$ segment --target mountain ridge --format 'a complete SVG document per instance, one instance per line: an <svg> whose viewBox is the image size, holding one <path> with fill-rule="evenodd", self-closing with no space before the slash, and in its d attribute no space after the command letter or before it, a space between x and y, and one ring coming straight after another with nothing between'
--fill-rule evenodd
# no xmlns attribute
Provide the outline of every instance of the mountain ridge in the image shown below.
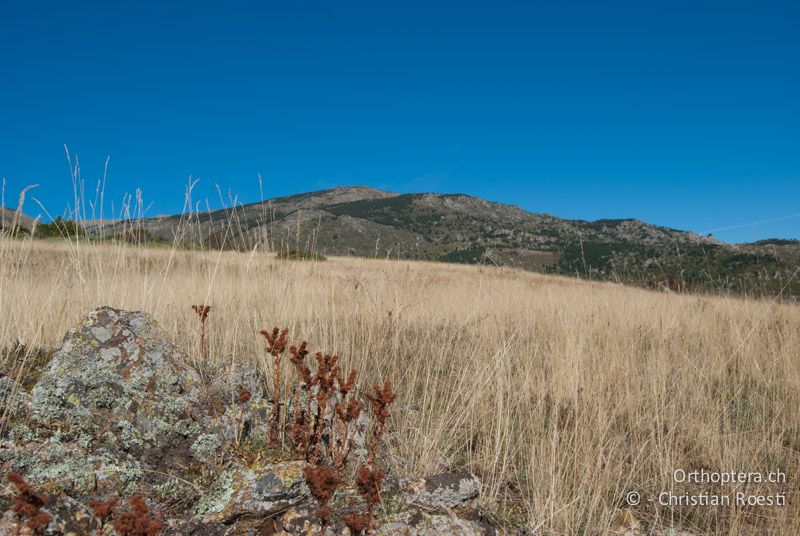
<svg viewBox="0 0 800 536"><path fill-rule="evenodd" d="M365 186L348 186L289 195L208 212L148 218L134 222L142 238L227 249L312 250L323 255L343 255L497 265L542 272L622 282L674 290L696 288L744 292L777 293L786 285L791 295L800 295L792 273L800 263L800 244L776 239L741 245L727 244L713 237L652 224L633 218L574 220L528 211L518 206L487 200L461 193L396 193ZM93 235L119 236L131 229L133 222L104 222L85 227Z"/></svg>

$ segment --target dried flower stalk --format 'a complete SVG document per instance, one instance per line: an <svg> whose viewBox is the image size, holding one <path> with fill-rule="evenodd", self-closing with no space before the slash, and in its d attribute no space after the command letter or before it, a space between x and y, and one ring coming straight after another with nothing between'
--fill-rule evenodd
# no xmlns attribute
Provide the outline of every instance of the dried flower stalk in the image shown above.
<svg viewBox="0 0 800 536"><path fill-rule="evenodd" d="M267 340L267 353L273 355L274 371L273 405L272 416L270 426L270 444L274 447L278 446L280 425L281 390L281 358L286 348L288 331L287 329L280 330L276 327L270 332L263 330L259 333Z"/></svg>
<svg viewBox="0 0 800 536"><path fill-rule="evenodd" d="M200 322L200 335L199 358L202 359L206 356L206 345L205 341L206 335L206 321L211 308L210 305L199 304L201 305L192 305L192 308L199 318Z"/></svg>

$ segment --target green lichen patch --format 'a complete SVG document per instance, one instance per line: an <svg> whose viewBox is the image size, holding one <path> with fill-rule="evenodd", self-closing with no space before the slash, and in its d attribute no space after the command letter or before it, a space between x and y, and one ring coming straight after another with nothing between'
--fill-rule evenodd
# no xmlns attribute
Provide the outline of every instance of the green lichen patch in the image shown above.
<svg viewBox="0 0 800 536"><path fill-rule="evenodd" d="M219 452L222 446L222 440L217 434L214 433L210 434L200 434L190 448L197 458L204 461L212 461Z"/></svg>

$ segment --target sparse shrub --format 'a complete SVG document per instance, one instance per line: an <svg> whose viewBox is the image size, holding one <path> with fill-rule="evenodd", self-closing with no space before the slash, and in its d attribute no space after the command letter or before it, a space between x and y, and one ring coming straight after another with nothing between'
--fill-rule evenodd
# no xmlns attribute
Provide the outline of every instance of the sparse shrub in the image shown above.
<svg viewBox="0 0 800 536"><path fill-rule="evenodd" d="M82 236L86 236L86 232L83 226L79 223L71 219L63 219L60 215L54 219L52 223L40 223L35 226L34 232L34 236L38 238L68 238Z"/></svg>

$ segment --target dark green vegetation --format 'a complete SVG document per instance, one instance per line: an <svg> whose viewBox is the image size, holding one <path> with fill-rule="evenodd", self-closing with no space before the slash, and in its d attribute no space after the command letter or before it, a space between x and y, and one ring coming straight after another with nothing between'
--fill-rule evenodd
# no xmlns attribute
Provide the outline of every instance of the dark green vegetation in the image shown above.
<svg viewBox="0 0 800 536"><path fill-rule="evenodd" d="M54 219L52 223L38 223L35 228L34 233L37 238L69 238L79 236L86 236L86 231L82 226L76 222L70 219L63 219L60 215Z"/></svg>
<svg viewBox="0 0 800 536"><path fill-rule="evenodd" d="M582 246L573 244L567 247L557 265L558 271L596 279L610 279L622 282L675 291L704 290L759 295L776 295L782 291L784 297L800 297L800 284L794 272L797 268L797 250L778 255L765 249L751 246L749 250L744 247L718 244L702 244L686 245L672 249L641 245L633 242L615 242L611 243L585 242Z"/></svg>
<svg viewBox="0 0 800 536"><path fill-rule="evenodd" d="M365 187L350 187L300 194L229 209L197 214L153 218L135 222L146 235L148 243L177 241L181 246L244 250L265 246L273 251L315 252L319 254L426 260L516 267L528 270L621 282L660 289L723 292L800 297L800 280L794 272L800 264L800 243L796 240L765 240L751 244L729 245L707 236L651 225L636 219L566 220L460 194L395 194ZM89 234L120 237L123 227L120 222L94 226ZM298 255L283 253L291 259Z"/></svg>

